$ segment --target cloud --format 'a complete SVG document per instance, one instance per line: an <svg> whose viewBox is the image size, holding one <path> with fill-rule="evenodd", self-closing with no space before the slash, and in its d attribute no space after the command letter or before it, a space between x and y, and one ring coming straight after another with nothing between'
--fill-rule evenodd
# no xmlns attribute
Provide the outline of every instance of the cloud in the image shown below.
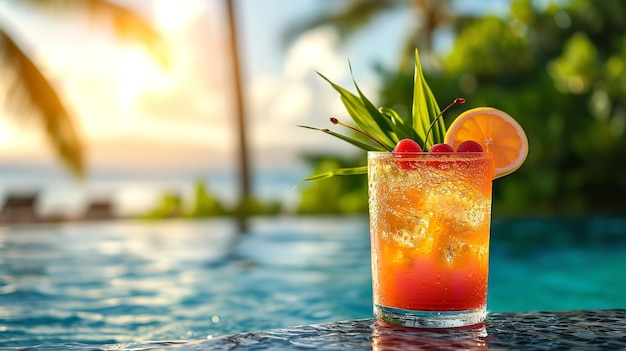
<svg viewBox="0 0 626 351"><path fill-rule="evenodd" d="M346 70L345 60L339 43L339 39L335 31L325 27L310 31L304 34L295 42L286 55L284 67L284 75L286 79L295 80L308 79L314 71L319 71L334 77L339 78L345 76Z"/></svg>

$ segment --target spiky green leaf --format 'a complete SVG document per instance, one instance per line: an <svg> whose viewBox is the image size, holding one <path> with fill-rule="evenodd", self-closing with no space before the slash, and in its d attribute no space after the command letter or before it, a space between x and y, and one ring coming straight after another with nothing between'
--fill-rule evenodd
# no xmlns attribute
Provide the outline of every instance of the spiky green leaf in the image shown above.
<svg viewBox="0 0 626 351"><path fill-rule="evenodd" d="M308 181L321 179L328 178L339 175L348 175L367 174L367 170L368 170L367 166L361 166L357 167L347 168L342 168L330 170L325 172L314 175L304 179L294 186L294 189L300 186L303 182Z"/></svg>
<svg viewBox="0 0 626 351"><path fill-rule="evenodd" d="M443 142L445 134L445 125L442 119L437 120L433 126L430 134L426 135L433 120L440 114L440 110L436 101L424 77L417 48L415 54L414 90L412 112L413 113L412 124L414 129L424 142L423 147L428 148L434 144L439 142Z"/></svg>
<svg viewBox="0 0 626 351"><path fill-rule="evenodd" d="M389 119L389 124L393 130L399 140L407 138L412 139L421 144L423 144L423 141L411 127L405 124L405 122L397 112L391 108L385 107L381 107L379 110L385 117Z"/></svg>
<svg viewBox="0 0 626 351"><path fill-rule="evenodd" d="M323 129L302 125L297 126L300 127L320 131L325 133L336 137L345 141L366 151L390 151L385 149L379 145L374 145L368 144L347 136L334 132L328 129Z"/></svg>
<svg viewBox="0 0 626 351"><path fill-rule="evenodd" d="M376 120L372 116L365 105L361 98L355 95L331 81L322 74L317 73L326 81L340 94L340 97L348 113L359 129L363 131L383 144L389 150L393 149L395 142L390 135L389 127L382 129Z"/></svg>
<svg viewBox="0 0 626 351"><path fill-rule="evenodd" d="M389 121L385 117L362 92L355 80L354 77L351 65L349 65L350 72L352 79L354 85L365 108L380 130L387 137L391 143L389 149L393 149L399 140L392 125L390 127Z"/></svg>

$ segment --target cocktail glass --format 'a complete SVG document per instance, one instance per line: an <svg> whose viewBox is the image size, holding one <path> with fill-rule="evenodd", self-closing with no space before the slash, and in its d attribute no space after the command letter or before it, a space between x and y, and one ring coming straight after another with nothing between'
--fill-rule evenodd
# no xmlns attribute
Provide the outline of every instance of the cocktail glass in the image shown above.
<svg viewBox="0 0 626 351"><path fill-rule="evenodd" d="M407 327L430 328L446 328L468 326L482 323L486 316L493 163L490 153L412 153L368 152L368 175L374 314L379 322Z"/></svg>

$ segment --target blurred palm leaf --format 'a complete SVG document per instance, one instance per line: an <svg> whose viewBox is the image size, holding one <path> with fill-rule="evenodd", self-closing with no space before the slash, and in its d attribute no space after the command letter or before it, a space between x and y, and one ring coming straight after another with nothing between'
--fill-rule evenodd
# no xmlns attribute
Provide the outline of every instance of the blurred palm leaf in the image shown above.
<svg viewBox="0 0 626 351"><path fill-rule="evenodd" d="M408 28L399 62L400 70L408 70L412 69L413 54L416 47L427 55L431 54L433 47L433 40L436 30L444 26L455 23L456 19L455 14L449 10L451 1L447 0L352 0L343 2L346 6L317 15L308 19L301 20L289 27L284 36L284 42L288 45L301 35L316 28L325 27L331 28L337 32L341 40L346 40L365 28L383 15L397 11L410 11L415 15L415 19L412 23L414 27Z"/></svg>
<svg viewBox="0 0 626 351"><path fill-rule="evenodd" d="M15 112L18 117L25 118L37 117L43 125L47 137L64 165L76 176L83 176L85 172L83 146L73 122L55 90L41 72L26 55L0 27L0 41L4 44L3 49L0 53L4 56L4 60L11 62L11 66L15 72L15 77L10 83L6 102L9 109Z"/></svg>
<svg viewBox="0 0 626 351"><path fill-rule="evenodd" d="M0 62L13 74L7 79L3 77L3 83L9 85L5 101L7 106L19 119L34 120L42 124L47 137L62 163L74 176L83 177L86 173L84 149L80 134L75 126L74 118L69 112L55 89L23 48L17 43L16 36L9 32L7 27L3 29L0 21ZM147 22L127 9L108 1L100 0L21 0L19 4L29 4L41 9L65 14L69 12L90 16L96 24L100 20L108 21L113 25L114 31L120 38L140 42L148 48L163 66L168 64L165 42L157 31L152 28Z"/></svg>
<svg viewBox="0 0 626 351"><path fill-rule="evenodd" d="M284 37L285 44L290 44L299 36L303 33L318 27L329 26L336 30L342 40L351 36L356 32L366 26L380 14L391 10L404 4L404 1L390 0L353 0L347 2L345 7L333 12L319 15L303 21L300 21L287 30Z"/></svg>
<svg viewBox="0 0 626 351"><path fill-rule="evenodd" d="M165 41L160 34L148 22L138 15L130 10L113 2L104 0L12 0L16 2L33 5L40 9L61 15L74 14L88 16L94 24L101 26L105 24L110 24L115 34L121 39L134 41L142 44L148 48L154 56L162 65L167 66L168 62L167 46Z"/></svg>

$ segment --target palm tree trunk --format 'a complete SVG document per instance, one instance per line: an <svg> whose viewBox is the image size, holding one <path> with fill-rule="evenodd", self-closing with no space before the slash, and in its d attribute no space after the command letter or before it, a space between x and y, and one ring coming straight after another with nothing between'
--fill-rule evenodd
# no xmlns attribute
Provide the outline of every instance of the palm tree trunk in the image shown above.
<svg viewBox="0 0 626 351"><path fill-rule="evenodd" d="M237 128L238 146L239 178L240 195L239 200L239 210L237 214L238 229L243 233L247 230L247 217L245 204L249 197L250 193L250 177L246 129L245 109L240 66L239 57L236 16L233 0L226 0L230 38L231 61L232 63L235 100L235 107Z"/></svg>

